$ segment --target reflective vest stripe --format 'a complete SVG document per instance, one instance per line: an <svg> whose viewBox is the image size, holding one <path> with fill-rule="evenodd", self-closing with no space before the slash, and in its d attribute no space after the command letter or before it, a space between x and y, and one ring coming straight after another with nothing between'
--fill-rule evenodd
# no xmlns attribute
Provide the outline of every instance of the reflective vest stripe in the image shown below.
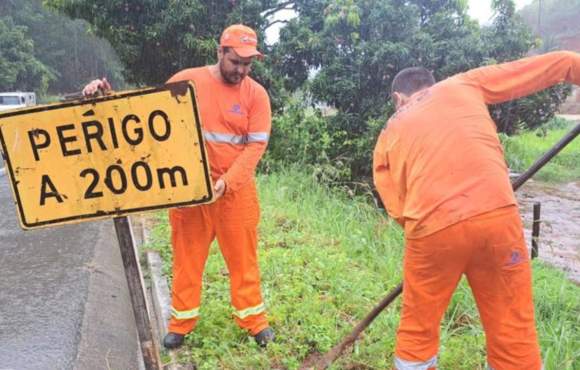
<svg viewBox="0 0 580 370"><path fill-rule="evenodd" d="M259 142L267 142L269 139L269 134L266 132L251 132L246 135L235 135L222 133L210 132L204 132L204 139L209 142L224 143L229 144L240 145L248 143Z"/></svg>
<svg viewBox="0 0 580 370"><path fill-rule="evenodd" d="M248 308L243 310L235 310L233 314L239 318L244 319L249 316L254 315L256 315L265 312L265 305L262 303L258 305L257 306Z"/></svg>
<svg viewBox="0 0 580 370"><path fill-rule="evenodd" d="M244 142L244 137L239 135L226 134L222 133L208 132L204 132L204 138L206 141L213 142L221 143L236 144L243 144Z"/></svg>
<svg viewBox="0 0 580 370"><path fill-rule="evenodd" d="M403 360L395 356L394 366L395 364L395 369L400 370L427 370L431 368L435 368L437 365L437 356L434 357L424 362L420 362L410 361Z"/></svg>
<svg viewBox="0 0 580 370"><path fill-rule="evenodd" d="M269 134L266 132L252 132L247 134L247 141L248 143L255 142L267 142L269 139Z"/></svg>
<svg viewBox="0 0 580 370"><path fill-rule="evenodd" d="M176 309L173 307L171 307L171 313L174 318L182 320L187 319L191 319L195 318L199 316L199 307L190 310L180 311Z"/></svg>

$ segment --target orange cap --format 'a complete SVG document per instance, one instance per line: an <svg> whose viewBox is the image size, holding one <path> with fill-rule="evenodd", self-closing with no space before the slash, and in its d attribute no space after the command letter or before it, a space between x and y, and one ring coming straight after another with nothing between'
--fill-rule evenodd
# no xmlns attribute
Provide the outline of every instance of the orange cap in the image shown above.
<svg viewBox="0 0 580 370"><path fill-rule="evenodd" d="M248 27L240 24L236 24L228 27L224 30L220 39L220 47L231 47L239 56L244 58L258 56L256 57L262 58L263 54L258 51L257 48L258 39L255 31Z"/></svg>

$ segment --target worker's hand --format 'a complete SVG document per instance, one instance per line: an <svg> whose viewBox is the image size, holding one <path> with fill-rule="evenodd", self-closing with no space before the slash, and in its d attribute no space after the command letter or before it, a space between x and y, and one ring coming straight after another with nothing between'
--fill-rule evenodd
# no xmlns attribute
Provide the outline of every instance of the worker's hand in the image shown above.
<svg viewBox="0 0 580 370"><path fill-rule="evenodd" d="M226 184L224 180L220 178L221 179L218 179L214 186L215 198L216 200L223 196L225 192L226 188Z"/></svg>
<svg viewBox="0 0 580 370"><path fill-rule="evenodd" d="M97 79L92 81L83 88L82 92L83 96L87 97L96 96L99 92L105 95L110 92L112 88L110 84L105 77L101 79Z"/></svg>

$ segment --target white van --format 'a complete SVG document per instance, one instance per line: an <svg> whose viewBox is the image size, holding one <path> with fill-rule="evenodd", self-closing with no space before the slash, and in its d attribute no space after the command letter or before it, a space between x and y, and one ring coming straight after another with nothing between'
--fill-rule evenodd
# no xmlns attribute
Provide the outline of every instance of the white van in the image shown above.
<svg viewBox="0 0 580 370"><path fill-rule="evenodd" d="M35 93L31 92L5 92L0 94L0 111L31 106L36 105L36 97Z"/></svg>

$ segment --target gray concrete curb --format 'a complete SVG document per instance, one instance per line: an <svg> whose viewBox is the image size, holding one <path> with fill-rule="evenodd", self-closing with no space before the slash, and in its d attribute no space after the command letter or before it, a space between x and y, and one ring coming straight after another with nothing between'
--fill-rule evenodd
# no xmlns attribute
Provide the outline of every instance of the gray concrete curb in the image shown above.
<svg viewBox="0 0 580 370"><path fill-rule="evenodd" d="M160 344L167 333L167 326L170 315L170 300L169 289L165 278L162 273L162 269L163 263L161 257L157 251L147 251L145 254L145 261L146 265L144 267L148 273L149 284L147 284L149 292L152 309L151 315L153 316L155 328L158 336L158 341ZM145 222L145 218L132 216L131 219L135 229L139 231L136 239L137 248L141 248L144 245L150 242L150 238L149 231Z"/></svg>
<svg viewBox="0 0 580 370"><path fill-rule="evenodd" d="M158 252L152 251L148 251L146 254L147 267L150 273L150 285L153 310L155 311L153 313L156 317L156 322L159 335L160 344L167 333L167 327L170 316L170 304L169 290L166 279L162 274L162 260Z"/></svg>

